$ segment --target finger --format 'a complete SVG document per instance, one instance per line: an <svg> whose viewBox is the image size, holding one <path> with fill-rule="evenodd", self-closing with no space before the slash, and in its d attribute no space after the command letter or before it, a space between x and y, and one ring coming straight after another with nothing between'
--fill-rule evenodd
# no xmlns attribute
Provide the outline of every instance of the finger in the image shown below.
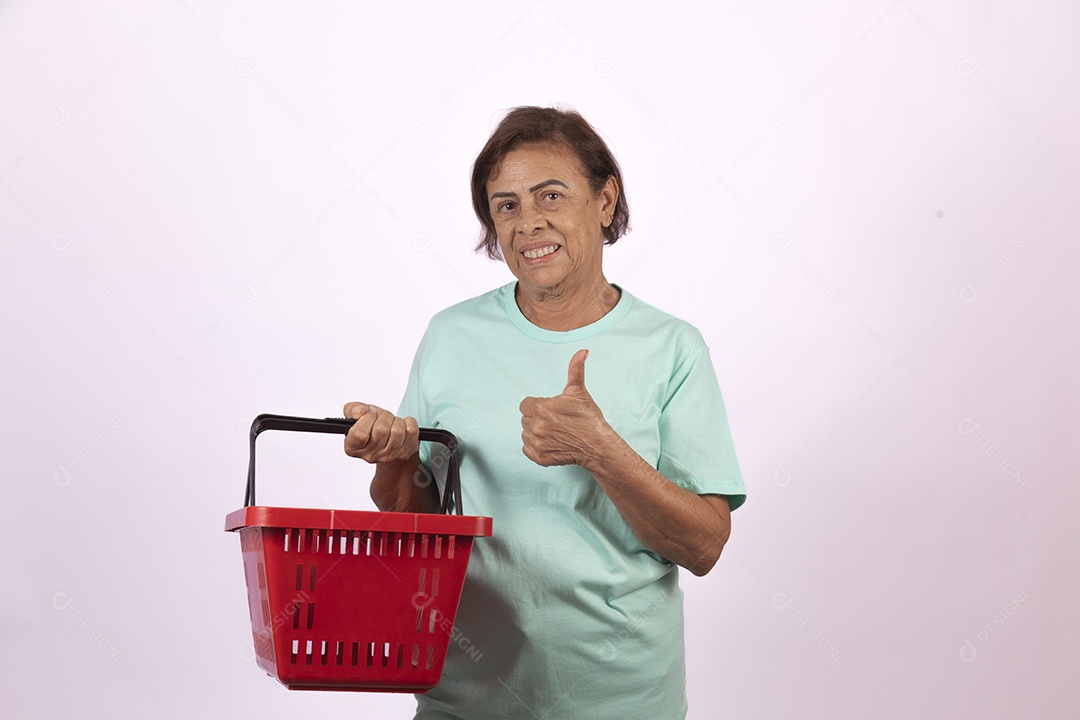
<svg viewBox="0 0 1080 720"><path fill-rule="evenodd" d="M419 428L417 420L414 417L408 416L404 418L406 430L406 436L403 449L409 457L418 452L419 448Z"/></svg>
<svg viewBox="0 0 1080 720"><path fill-rule="evenodd" d="M568 369L568 378L566 386L563 391L563 394L569 394L575 391L585 390L585 362L589 352L587 349L581 349L571 358Z"/></svg>
<svg viewBox="0 0 1080 720"><path fill-rule="evenodd" d="M521 433L522 444L522 452L530 461L537 462L536 457L533 452L532 441L530 437L530 434L527 430Z"/></svg>
<svg viewBox="0 0 1080 720"><path fill-rule="evenodd" d="M368 411L368 404L357 402L349 402L344 405L343 412L343 417L356 420Z"/></svg>
<svg viewBox="0 0 1080 720"><path fill-rule="evenodd" d="M519 412L525 417L529 417L534 413L536 404L539 400L534 397L525 397L519 405Z"/></svg>
<svg viewBox="0 0 1080 720"><path fill-rule="evenodd" d="M538 428L542 426L544 422L544 416L541 409L542 406L537 403L531 403L527 406L528 410L523 410L521 418L521 425L527 431L535 432Z"/></svg>
<svg viewBox="0 0 1080 720"><path fill-rule="evenodd" d="M406 435L406 426L403 419L394 417L390 427L387 440L380 460L400 459L401 453Z"/></svg>
<svg viewBox="0 0 1080 720"><path fill-rule="evenodd" d="M358 456L366 450L371 442L371 430L375 419L375 415L368 413L363 413L353 425L346 437L345 442L345 452L351 456Z"/></svg>
<svg viewBox="0 0 1080 720"><path fill-rule="evenodd" d="M394 422L397 418L391 413L387 411L378 411L371 429L371 438L370 449L376 454L381 454L385 451L390 440L390 433Z"/></svg>
<svg viewBox="0 0 1080 720"><path fill-rule="evenodd" d="M544 459L544 456L532 446L528 444L525 444L522 449L523 454L531 461L538 465L545 467L551 466L552 463Z"/></svg>
<svg viewBox="0 0 1080 720"><path fill-rule="evenodd" d="M357 402L351 402L344 405L343 412L346 418L357 419L368 414L376 415L382 412L387 412L377 406L372 404Z"/></svg>

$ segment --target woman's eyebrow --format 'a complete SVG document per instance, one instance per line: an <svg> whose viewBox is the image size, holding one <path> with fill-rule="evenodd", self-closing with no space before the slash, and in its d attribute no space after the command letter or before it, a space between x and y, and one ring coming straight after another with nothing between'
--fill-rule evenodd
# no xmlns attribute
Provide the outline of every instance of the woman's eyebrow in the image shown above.
<svg viewBox="0 0 1080 720"><path fill-rule="evenodd" d="M529 193L534 192L539 189L547 185L554 184L569 189L567 185L561 181L554 179L548 179L529 188Z"/></svg>

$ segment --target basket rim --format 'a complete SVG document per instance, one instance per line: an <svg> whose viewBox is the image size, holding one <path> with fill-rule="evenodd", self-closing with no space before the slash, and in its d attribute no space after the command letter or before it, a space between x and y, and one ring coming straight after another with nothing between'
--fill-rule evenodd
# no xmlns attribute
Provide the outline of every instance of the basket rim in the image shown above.
<svg viewBox="0 0 1080 720"><path fill-rule="evenodd" d="M225 531L232 532L248 528L295 528L337 530L360 532L386 532L488 537L492 535L492 518L483 516L454 515L430 513L415 513L260 506L248 506L229 513L225 520Z"/></svg>

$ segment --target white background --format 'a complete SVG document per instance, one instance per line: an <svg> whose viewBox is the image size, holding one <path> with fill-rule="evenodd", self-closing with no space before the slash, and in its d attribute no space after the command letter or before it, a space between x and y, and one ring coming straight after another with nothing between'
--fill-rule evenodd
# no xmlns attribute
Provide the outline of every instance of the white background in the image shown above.
<svg viewBox="0 0 1080 720"><path fill-rule="evenodd" d="M0 705L4 717L160 718L341 716L410 717L411 696L290 693L254 667L237 537L222 532L224 515L241 505L248 423L257 412L333 416L351 398L396 407L425 321L440 308L509 281L506 268L470 251L477 232L467 192L469 165L503 111L518 104L562 104L579 109L608 138L623 167L635 231L607 252L607 276L640 297L699 326L711 346L749 493L722 561L704 580L685 575L690 718L1073 718L1078 708L1080 523L1077 519L1077 214L1080 204L1080 83L1075 46L1080 17L1076 2L770 1L756 4L572 3L247 3L163 0L136 4L8 2L0 6L0 224L3 241L3 488L0 503ZM340 437L266 437L260 500L273 505L364 506L366 468L340 454Z"/></svg>

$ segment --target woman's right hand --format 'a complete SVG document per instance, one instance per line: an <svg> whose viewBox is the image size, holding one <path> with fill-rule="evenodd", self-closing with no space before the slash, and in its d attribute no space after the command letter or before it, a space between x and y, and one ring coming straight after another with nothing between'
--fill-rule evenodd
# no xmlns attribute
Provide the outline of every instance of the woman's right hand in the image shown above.
<svg viewBox="0 0 1080 720"><path fill-rule="evenodd" d="M345 438L345 452L350 456L362 459L370 463L399 462L413 458L419 452L419 430L417 421L413 417L399 418L389 411L367 403L351 402L345 405L343 411L345 417L356 421Z"/></svg>

